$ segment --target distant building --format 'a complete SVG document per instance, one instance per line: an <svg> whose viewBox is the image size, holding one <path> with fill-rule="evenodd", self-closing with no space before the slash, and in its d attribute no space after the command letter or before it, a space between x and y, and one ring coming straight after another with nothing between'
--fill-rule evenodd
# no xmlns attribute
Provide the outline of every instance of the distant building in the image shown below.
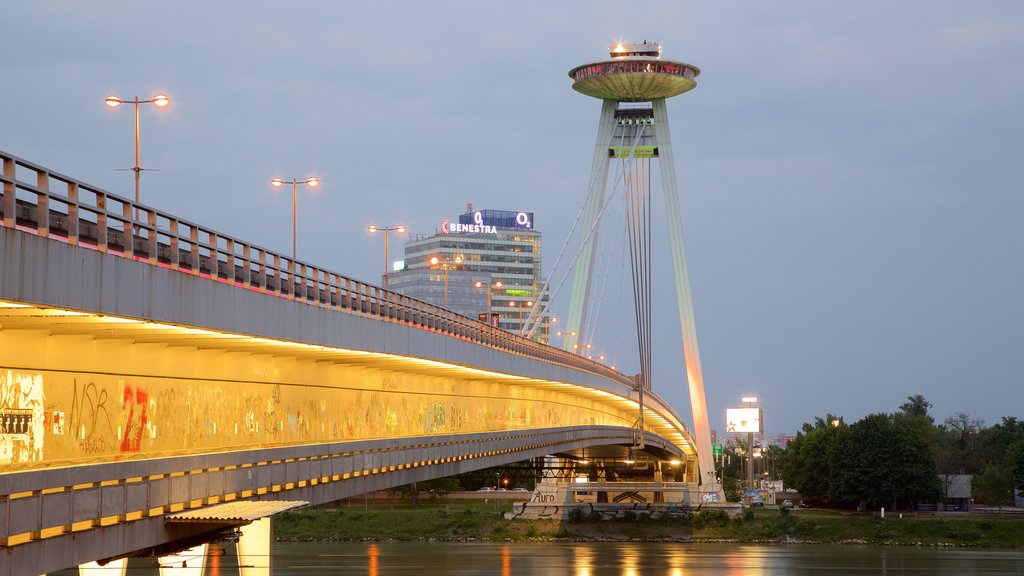
<svg viewBox="0 0 1024 576"><path fill-rule="evenodd" d="M404 246L404 258L398 270L389 274L389 289L444 307L446 294L449 309L472 318L485 318L488 311L497 316L498 327L518 334L540 301L539 295L544 283L542 272L542 233L536 230L533 213L498 210L472 210L471 204L464 214L459 215L457 223L442 219L440 231L432 235L411 237ZM544 314L534 339L547 342L549 317ZM437 258L437 264L431 264L431 258Z"/></svg>
<svg viewBox="0 0 1024 576"><path fill-rule="evenodd" d="M957 474L940 474L939 476L942 484L944 496L945 506L946 510L953 510L968 511L973 509L972 486L973 475Z"/></svg>

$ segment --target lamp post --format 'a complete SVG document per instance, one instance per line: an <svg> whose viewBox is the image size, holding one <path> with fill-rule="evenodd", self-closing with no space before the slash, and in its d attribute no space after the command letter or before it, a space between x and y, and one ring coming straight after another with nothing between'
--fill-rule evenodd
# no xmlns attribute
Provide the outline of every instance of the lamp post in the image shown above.
<svg viewBox="0 0 1024 576"><path fill-rule="evenodd" d="M275 187L280 187L288 183L292 184L293 191L292 198L293 249L292 259L293 263L297 258L297 185L301 183L313 188L319 186L319 180L313 176L301 181L296 179L288 180L283 180L280 178L273 178L270 183Z"/></svg>
<svg viewBox="0 0 1024 576"><path fill-rule="evenodd" d="M132 169L134 173L135 191L135 201L137 205L140 201L140 174L143 169L140 165L140 123L139 104L152 104L159 108L163 108L169 105L170 101L166 95L158 94L152 98L147 100L140 100L137 96L132 100L124 101L115 95L107 96L104 101L105 105L110 108L116 108L125 103L129 103L134 105L134 133L135 163ZM138 212L136 207L135 214L135 218L138 219Z"/></svg>
<svg viewBox="0 0 1024 576"><path fill-rule="evenodd" d="M444 271L444 307L448 308L449 293L448 292L448 274L449 270L457 269L463 262L463 258L461 254L455 256L452 258L441 258L434 256L430 258L430 264L435 267L441 267Z"/></svg>
<svg viewBox="0 0 1024 576"><path fill-rule="evenodd" d="M534 302L532 301L524 301L519 307L519 324L520 322L519 331L521 337L523 334L523 308L533 308ZM509 307L515 308L517 305L517 301L509 301Z"/></svg>
<svg viewBox="0 0 1024 576"><path fill-rule="evenodd" d="M388 286L389 260L388 251L389 249L388 232L393 231L399 234L405 233L407 229L405 225L401 224L393 227L386 226L384 227L379 227L375 225L370 225L368 228L369 233L373 234L379 231L383 231L385 248L384 254L385 260L385 266L383 278L383 284L385 288Z"/></svg>
<svg viewBox="0 0 1024 576"><path fill-rule="evenodd" d="M491 324L491 314L492 306L491 301L493 288L499 288L503 287L503 283L499 280L494 280L496 281L486 283L479 281L475 282L474 286L477 288L481 288L486 286L486 295L487 303L486 307L487 315L487 323Z"/></svg>
<svg viewBox="0 0 1024 576"><path fill-rule="evenodd" d="M753 481L753 432L749 430L747 437L747 490L754 490ZM749 407L753 407L753 405L757 403L758 398L754 396L745 396L740 399Z"/></svg>

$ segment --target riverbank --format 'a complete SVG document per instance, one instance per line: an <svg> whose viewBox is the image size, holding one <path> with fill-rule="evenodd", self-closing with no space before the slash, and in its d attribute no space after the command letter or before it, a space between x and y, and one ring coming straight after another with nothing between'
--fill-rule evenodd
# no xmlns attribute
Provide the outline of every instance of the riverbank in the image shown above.
<svg viewBox="0 0 1024 576"><path fill-rule="evenodd" d="M828 510L745 510L743 515L730 519L721 511L701 510L689 518L648 519L641 517L619 520L591 521L584 517L573 521L539 520L504 520L501 515L510 510L510 503L499 501L445 501L427 500L419 509L402 502L378 502L371 506L361 506L354 502L335 507L322 507L298 510L275 516L274 535L279 541L541 541L545 540L687 542L798 543L863 544L921 546L962 546L1004 548L1024 548L1024 518L974 515L939 516L933 515L889 515L885 518L869 515L851 515Z"/></svg>

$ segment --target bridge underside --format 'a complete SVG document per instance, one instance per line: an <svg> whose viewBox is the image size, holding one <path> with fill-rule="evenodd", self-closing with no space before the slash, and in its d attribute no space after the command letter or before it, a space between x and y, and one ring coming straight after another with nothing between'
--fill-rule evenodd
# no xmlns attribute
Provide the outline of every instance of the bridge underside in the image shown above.
<svg viewBox="0 0 1024 576"><path fill-rule="evenodd" d="M135 554L163 553L178 547L187 547L232 525L167 523L168 515L224 502L244 500L275 501L301 501L318 504L419 481L443 477L542 456L600 446L633 444L633 431L627 428L584 426L532 431L450 435L433 437L360 441L239 451L26 472L4 480L12 489L27 488L0 503L0 510L9 514L10 530L0 574L44 573L86 562ZM663 439L647 434L648 450L663 459L674 455L670 447L656 448Z"/></svg>

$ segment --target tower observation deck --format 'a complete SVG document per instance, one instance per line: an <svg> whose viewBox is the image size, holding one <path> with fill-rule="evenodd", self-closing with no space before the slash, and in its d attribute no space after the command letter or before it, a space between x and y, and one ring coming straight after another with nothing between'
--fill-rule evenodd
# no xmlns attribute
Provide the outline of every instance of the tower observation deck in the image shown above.
<svg viewBox="0 0 1024 576"><path fill-rule="evenodd" d="M694 78L701 72L697 67L684 63L661 58L661 49L658 43L645 41L636 45L619 42L609 47L610 59L574 67L568 74L574 80L573 89L581 93L598 99L625 102L649 102L656 99L673 97L693 89L696 85Z"/></svg>

